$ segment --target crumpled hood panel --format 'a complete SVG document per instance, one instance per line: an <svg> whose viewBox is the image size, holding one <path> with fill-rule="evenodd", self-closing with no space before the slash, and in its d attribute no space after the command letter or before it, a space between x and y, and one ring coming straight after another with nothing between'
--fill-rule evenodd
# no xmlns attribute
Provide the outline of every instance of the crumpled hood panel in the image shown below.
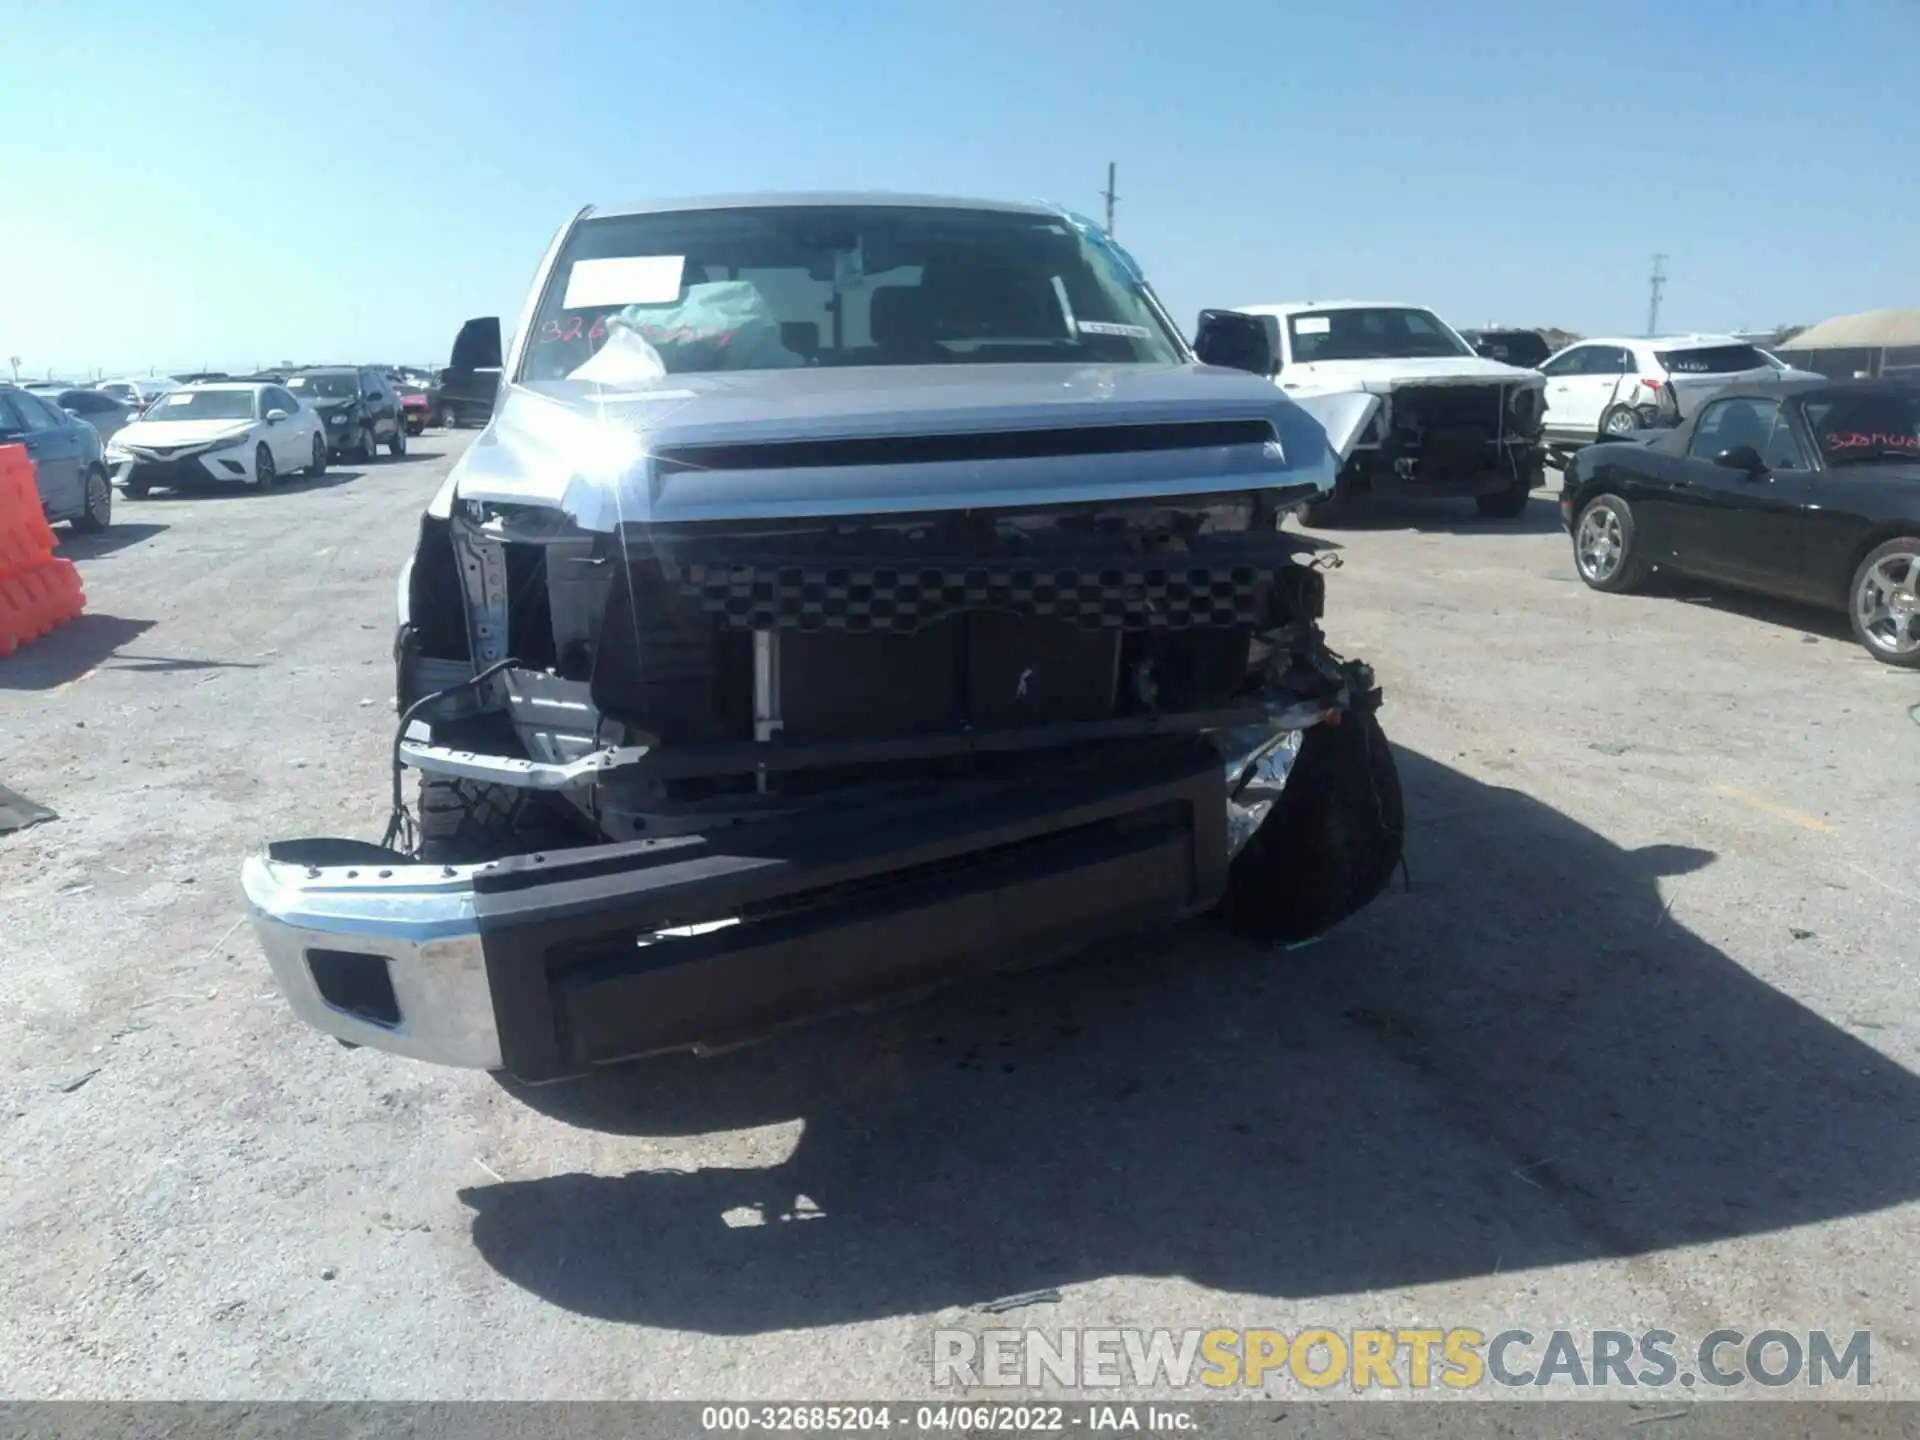
<svg viewBox="0 0 1920 1440"><path fill-rule="evenodd" d="M1257 376L1197 366L937 365L933 366L757 371L675 376L630 388L571 381L505 387L494 419L457 464L430 509L445 516L454 498L558 507L585 529L604 532L632 523L894 513L1171 496L1270 486L1331 487L1339 458L1318 418ZM1227 445L1114 454L767 469L658 470L651 459L662 450L706 446L1234 420L1266 420L1279 438L1278 446ZM1349 402L1333 408L1339 427L1357 429Z"/></svg>

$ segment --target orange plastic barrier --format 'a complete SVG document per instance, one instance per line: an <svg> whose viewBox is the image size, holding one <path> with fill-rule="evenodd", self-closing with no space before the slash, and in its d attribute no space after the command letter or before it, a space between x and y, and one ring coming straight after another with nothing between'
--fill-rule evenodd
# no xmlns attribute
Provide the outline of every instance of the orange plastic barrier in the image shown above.
<svg viewBox="0 0 1920 1440"><path fill-rule="evenodd" d="M72 562L53 557L55 538L46 520L35 481L34 466L21 445L0 446L0 659L10 655L18 645L32 642L83 613L85 596L80 578Z"/></svg>

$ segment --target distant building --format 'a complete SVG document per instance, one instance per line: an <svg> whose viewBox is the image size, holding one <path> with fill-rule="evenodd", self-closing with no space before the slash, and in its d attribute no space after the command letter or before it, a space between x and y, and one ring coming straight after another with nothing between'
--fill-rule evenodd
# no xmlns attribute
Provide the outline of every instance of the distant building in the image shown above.
<svg viewBox="0 0 1920 1440"><path fill-rule="evenodd" d="M1775 352L1789 364L1834 378L1902 374L1920 381L1920 309L1882 309L1827 320L1791 335Z"/></svg>

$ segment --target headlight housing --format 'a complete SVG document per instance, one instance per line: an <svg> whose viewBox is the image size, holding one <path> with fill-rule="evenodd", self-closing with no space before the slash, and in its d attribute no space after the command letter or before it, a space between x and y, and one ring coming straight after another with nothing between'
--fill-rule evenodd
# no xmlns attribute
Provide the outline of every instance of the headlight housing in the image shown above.
<svg viewBox="0 0 1920 1440"><path fill-rule="evenodd" d="M252 438L251 432L243 432L215 442L207 447L203 453L216 453L236 449L246 445Z"/></svg>
<svg viewBox="0 0 1920 1440"><path fill-rule="evenodd" d="M1532 429L1540 423L1544 415L1544 399L1542 391L1534 387L1518 386L1512 391L1508 401L1510 412L1523 429Z"/></svg>

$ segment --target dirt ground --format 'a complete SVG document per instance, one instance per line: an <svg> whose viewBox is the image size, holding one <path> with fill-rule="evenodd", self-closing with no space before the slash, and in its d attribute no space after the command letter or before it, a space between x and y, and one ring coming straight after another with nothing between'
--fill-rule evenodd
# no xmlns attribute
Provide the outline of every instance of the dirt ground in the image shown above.
<svg viewBox="0 0 1920 1440"><path fill-rule="evenodd" d="M583 1084L528 1091L336 1044L290 1020L241 916L239 862L272 835L378 836L384 819L395 577L421 508L466 437L429 433L410 454L273 492L123 502L110 535L68 542L91 597L84 619L0 663L0 779L60 816L0 842L0 1313L0 1374L14 1397L904 1397L927 1394L936 1326L1439 1326L1871 1331L1873 1395L1920 1397L1920 1078L1920 723L1920 678L1874 665L1836 617L1678 586L1613 598L1581 586L1547 500L1518 522L1481 522L1465 503L1389 510L1344 533L1327 626L1337 648L1376 664L1407 796L1410 882L1312 948L1265 954L1199 926L714 1058L645 1062ZM977 1306L1047 1288L1059 1297L998 1317Z"/></svg>

